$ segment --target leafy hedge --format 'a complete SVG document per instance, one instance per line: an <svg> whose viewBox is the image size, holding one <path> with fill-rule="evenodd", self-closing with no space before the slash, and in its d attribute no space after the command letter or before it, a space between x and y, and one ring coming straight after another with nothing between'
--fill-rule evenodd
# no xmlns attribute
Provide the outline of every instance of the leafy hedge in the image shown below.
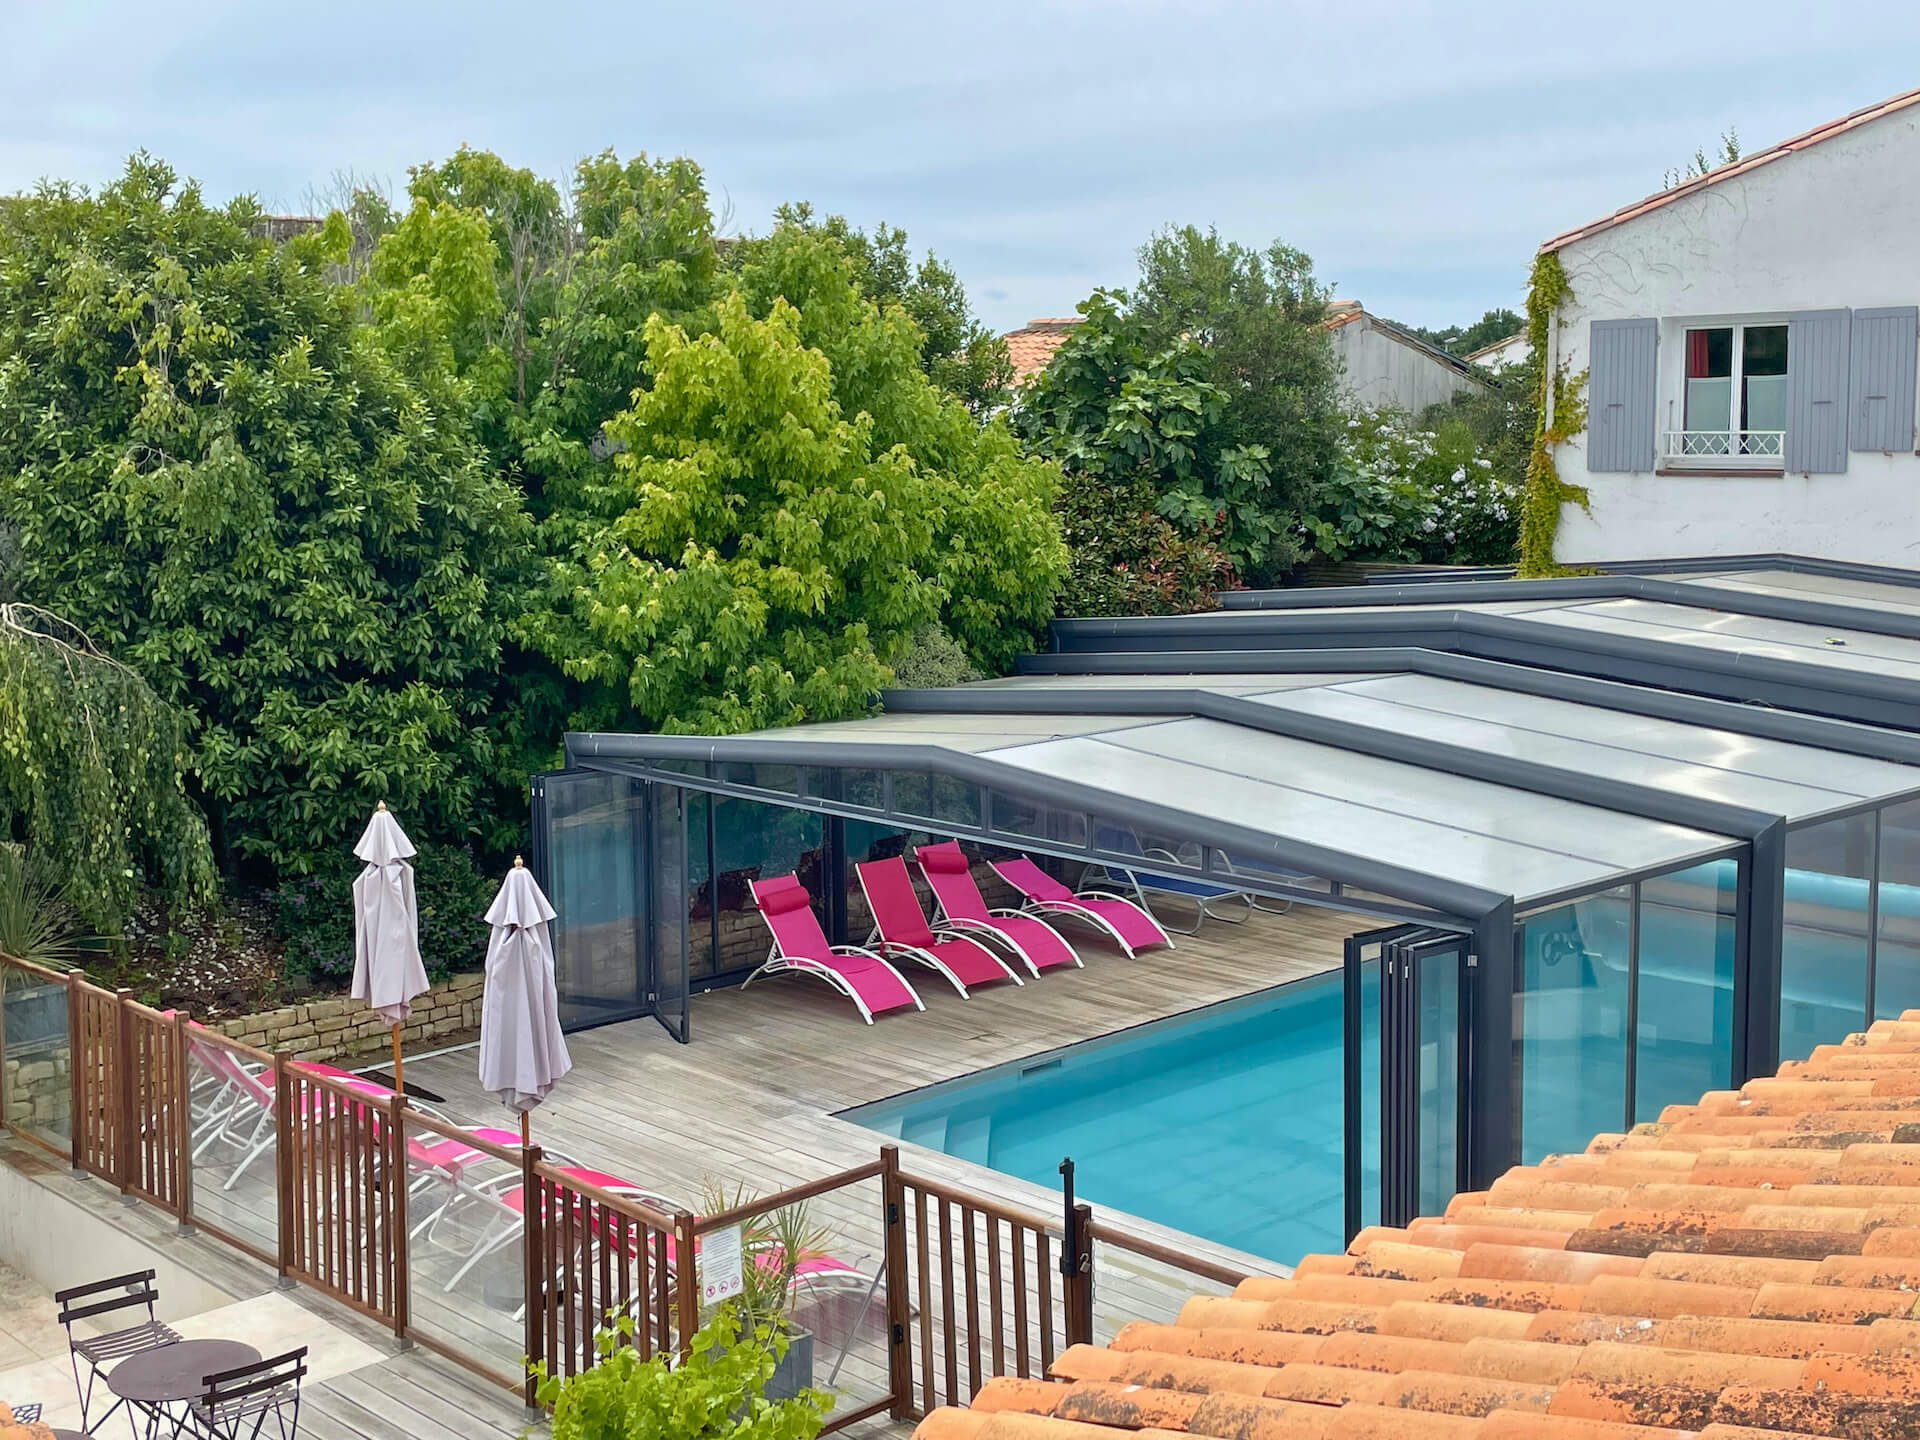
<svg viewBox="0 0 1920 1440"><path fill-rule="evenodd" d="M483 966L489 935L482 918L497 888L495 882L477 871L471 852L461 846L423 843L414 862L421 956L430 978L436 981ZM351 977L354 966L353 908L351 887L361 868L349 853L325 863L316 872L284 880L271 894L277 927L285 946L284 968L289 975L335 985Z"/></svg>

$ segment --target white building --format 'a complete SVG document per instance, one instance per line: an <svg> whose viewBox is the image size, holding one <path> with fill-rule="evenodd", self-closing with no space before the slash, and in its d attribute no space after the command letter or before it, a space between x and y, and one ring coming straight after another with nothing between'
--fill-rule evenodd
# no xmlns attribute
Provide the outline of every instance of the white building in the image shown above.
<svg viewBox="0 0 1920 1440"><path fill-rule="evenodd" d="M1469 362L1480 366L1490 372L1497 373L1523 364L1531 353L1531 346L1527 331L1523 329L1472 352L1466 357Z"/></svg>
<svg viewBox="0 0 1920 1440"><path fill-rule="evenodd" d="M1355 299L1330 302L1326 324L1332 346L1342 365L1341 392L1349 401L1372 408L1392 407L1417 416L1432 405L1442 403L1467 390L1486 387L1465 361L1428 342L1397 324L1369 314Z"/></svg>
<svg viewBox="0 0 1920 1440"><path fill-rule="evenodd" d="M1916 343L1920 327L1920 90L1914 90L1748 157L1550 240L1542 249L1559 255L1571 291L1550 334L1548 365L1587 375L1588 428L1555 453L1562 480L1588 488L1590 507L1564 506L1555 554L1563 562L1782 551L1906 567L1920 566L1920 456L1915 455Z"/></svg>

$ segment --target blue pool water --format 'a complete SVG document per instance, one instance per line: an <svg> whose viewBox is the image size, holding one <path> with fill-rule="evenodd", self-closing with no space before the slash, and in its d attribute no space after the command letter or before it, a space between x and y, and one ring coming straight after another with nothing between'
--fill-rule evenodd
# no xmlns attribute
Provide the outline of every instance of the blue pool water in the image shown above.
<svg viewBox="0 0 1920 1440"><path fill-rule="evenodd" d="M1053 1188L1063 1156L1075 1159L1077 1192L1095 1206L1116 1209L1289 1264L1308 1252L1344 1249L1341 977L1336 973L1293 983L844 1112L844 1117L893 1137L927 1146ZM1378 1102L1369 1101L1363 1148L1367 1196L1378 1196ZM1367 1053L1377 1053L1377 1007L1368 1005Z"/></svg>

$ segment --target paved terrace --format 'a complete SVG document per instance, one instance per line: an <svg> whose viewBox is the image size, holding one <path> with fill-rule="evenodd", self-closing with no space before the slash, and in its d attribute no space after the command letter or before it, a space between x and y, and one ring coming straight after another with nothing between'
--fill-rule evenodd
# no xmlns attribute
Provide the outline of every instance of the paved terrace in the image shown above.
<svg viewBox="0 0 1920 1440"><path fill-rule="evenodd" d="M9 1169L8 1195L24 1197L26 1184L46 1187L34 1215L48 1229L48 1244L90 1257L98 1269L74 1281L150 1267L158 1268L162 1317L186 1338L239 1339L271 1355L305 1344L310 1370L302 1391L299 1433L314 1440L516 1440L528 1431L530 1417L516 1396L420 1349L397 1350L389 1333L308 1289L277 1290L272 1272L211 1238L176 1235L173 1219L149 1207L127 1205L102 1181L73 1179L63 1166L16 1140L0 1139L0 1161ZM46 1287L0 1264L0 1402L42 1404L45 1424L78 1431L80 1415L64 1330ZM126 1423L116 1416L104 1433L122 1434ZM95 1419L105 1409L96 1392Z"/></svg>

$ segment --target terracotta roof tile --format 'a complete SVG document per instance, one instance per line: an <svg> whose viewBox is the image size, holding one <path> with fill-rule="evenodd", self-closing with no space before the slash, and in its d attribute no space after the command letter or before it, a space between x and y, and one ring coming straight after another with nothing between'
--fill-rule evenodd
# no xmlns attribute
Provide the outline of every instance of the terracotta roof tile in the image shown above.
<svg viewBox="0 0 1920 1440"><path fill-rule="evenodd" d="M1029 322L1026 326L1003 335L1013 363L1017 383L1023 382L1045 369L1056 351L1075 327L1083 322L1083 316L1041 317Z"/></svg>
<svg viewBox="0 0 1920 1440"><path fill-rule="evenodd" d="M1117 1429L1147 1440L1430 1440L1623 1440L1660 1435L1702 1440L1791 1440L1795 1436L1920 1437L1920 1012L1911 1012L1766 1079L1666 1110L1660 1122L1596 1139L1586 1152L1513 1169L1484 1191L1456 1196L1444 1216L1361 1231L1345 1255L1310 1257L1288 1278L1251 1278L1228 1297L1193 1297L1174 1324L1126 1324L1108 1347L1074 1346L1058 1356L1047 1379L989 1381L970 1411L941 1410L921 1421L920 1440L1110 1440Z"/></svg>

